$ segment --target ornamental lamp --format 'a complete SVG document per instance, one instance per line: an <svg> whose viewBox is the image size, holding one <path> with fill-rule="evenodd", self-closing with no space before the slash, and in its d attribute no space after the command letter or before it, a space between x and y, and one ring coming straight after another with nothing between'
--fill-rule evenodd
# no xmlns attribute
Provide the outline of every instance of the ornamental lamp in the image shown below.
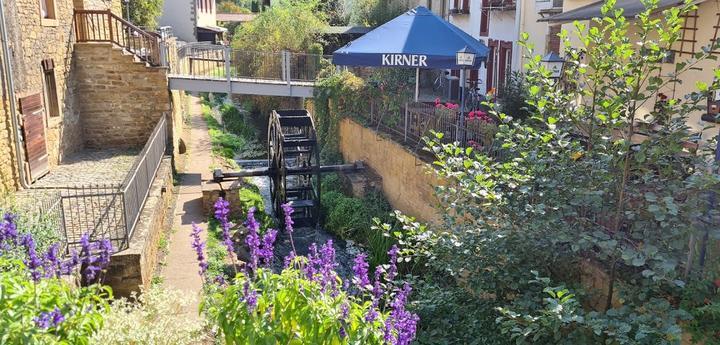
<svg viewBox="0 0 720 345"><path fill-rule="evenodd" d="M550 77L554 79L560 79L563 71L563 67L566 61L558 53L554 52L550 52L541 59L541 61L544 65L546 69L550 71L551 73Z"/></svg>
<svg viewBox="0 0 720 345"><path fill-rule="evenodd" d="M476 54L466 46L460 50L456 53L456 64L459 66L472 66L475 64L475 60Z"/></svg>

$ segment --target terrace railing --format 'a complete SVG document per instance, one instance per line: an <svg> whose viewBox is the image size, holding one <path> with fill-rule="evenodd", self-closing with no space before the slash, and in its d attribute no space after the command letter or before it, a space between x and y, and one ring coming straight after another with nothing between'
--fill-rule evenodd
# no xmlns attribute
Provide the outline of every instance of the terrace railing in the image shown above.
<svg viewBox="0 0 720 345"><path fill-rule="evenodd" d="M166 150L167 140L167 120L163 115L156 125L148 140L121 184L101 184L42 188L56 191L59 196L59 202L51 207L44 208L57 213L59 226L64 236L64 241L69 249L78 247L82 235L86 233L90 235L91 240L110 239L116 252L128 248L129 243L138 222L147 197Z"/></svg>
<svg viewBox="0 0 720 345"><path fill-rule="evenodd" d="M122 195L127 241L131 238L139 217L148 195L155 176L160 165L166 150L167 140L167 120L163 115L157 124L122 185L121 191Z"/></svg>
<svg viewBox="0 0 720 345"><path fill-rule="evenodd" d="M314 82L320 70L325 67L330 65L329 57L317 54L292 53L287 51L273 52L260 52L240 50L225 46L207 43L191 43L178 48L177 58L171 69L171 75L201 79L251 79L271 81L294 82Z"/></svg>
<svg viewBox="0 0 720 345"><path fill-rule="evenodd" d="M74 14L75 20L75 33L77 42L106 42L113 43L123 48L134 55L153 66L161 66L161 61L160 36L156 34L148 32L117 16L108 10L75 10Z"/></svg>
<svg viewBox="0 0 720 345"><path fill-rule="evenodd" d="M459 127L459 121L460 111L447 109L441 110L430 104L419 102L407 102L397 111L390 111L379 107L376 103L371 101L370 113L361 115L377 130L381 130L393 135L395 140L410 146L417 151L424 145L422 138L432 136L432 132L443 133L442 142L448 143L455 141L458 136L458 130L462 130L464 140L457 142L460 146L465 147L472 146L494 157L498 157L501 153L497 144L494 140L494 129L492 124L488 124L478 120L466 120L463 128Z"/></svg>

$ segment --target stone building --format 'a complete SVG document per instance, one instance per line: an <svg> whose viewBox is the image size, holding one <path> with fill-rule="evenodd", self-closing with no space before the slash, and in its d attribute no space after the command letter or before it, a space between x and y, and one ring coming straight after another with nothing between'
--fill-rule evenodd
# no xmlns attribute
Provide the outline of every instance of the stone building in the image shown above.
<svg viewBox="0 0 720 345"><path fill-rule="evenodd" d="M62 162L64 158L86 147L142 146L159 117L170 110L170 98L164 69L151 67L112 43L78 43L74 14L76 10L94 10L109 11L120 20L122 0L0 0L2 16L0 20L0 85L2 89L2 106L0 110L0 193L4 194L26 188Z"/></svg>

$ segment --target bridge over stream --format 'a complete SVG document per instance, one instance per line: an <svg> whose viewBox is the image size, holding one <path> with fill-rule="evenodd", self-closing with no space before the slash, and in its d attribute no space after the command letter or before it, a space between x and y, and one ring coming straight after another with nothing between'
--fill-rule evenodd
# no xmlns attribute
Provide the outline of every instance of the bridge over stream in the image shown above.
<svg viewBox="0 0 720 345"><path fill-rule="evenodd" d="M287 51L273 52L258 52L239 50L226 46L199 42L186 44L178 48L176 56L169 61L170 72L168 76L170 89L175 90L273 96L297 97L308 98L313 97L314 85L319 71L331 64L329 57L315 54L292 53Z"/></svg>

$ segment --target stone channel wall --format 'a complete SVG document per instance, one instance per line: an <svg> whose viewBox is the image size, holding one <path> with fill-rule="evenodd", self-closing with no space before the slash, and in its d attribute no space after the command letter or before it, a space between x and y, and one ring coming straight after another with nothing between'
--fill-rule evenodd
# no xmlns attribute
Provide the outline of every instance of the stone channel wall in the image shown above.
<svg viewBox="0 0 720 345"><path fill-rule="evenodd" d="M150 67L132 55L109 43L76 43L75 54L77 69L77 92L82 98L79 107L83 117L83 134L86 148L138 148L143 146L160 117L171 112L170 94L167 87L166 68Z"/></svg>
<svg viewBox="0 0 720 345"><path fill-rule="evenodd" d="M406 214L415 217L419 220L429 222L437 222L441 216L435 206L439 203L434 193L434 186L439 185L441 181L433 174L431 166L390 138L386 138L377 132L346 118L341 121L339 127L340 136L339 145L344 159L349 162L361 160L371 167L382 179L383 192L392 206Z"/></svg>
<svg viewBox="0 0 720 345"><path fill-rule="evenodd" d="M137 224L129 244L129 248L112 256L106 279L106 283L111 286L115 297L128 297L133 292L138 292L143 288L148 289L157 264L159 240L163 231L169 227L168 220L168 213L171 209L172 195L172 175L171 158L165 157L161 163Z"/></svg>

